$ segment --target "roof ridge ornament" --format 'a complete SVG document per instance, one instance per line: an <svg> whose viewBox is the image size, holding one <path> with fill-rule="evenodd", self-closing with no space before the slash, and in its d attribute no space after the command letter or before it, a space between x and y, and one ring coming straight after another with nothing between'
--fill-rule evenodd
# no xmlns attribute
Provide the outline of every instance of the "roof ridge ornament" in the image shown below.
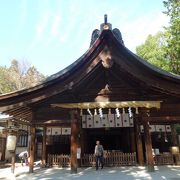
<svg viewBox="0 0 180 180"><path fill-rule="evenodd" d="M104 24L107 24L107 14L105 14L104 17Z"/></svg>
<svg viewBox="0 0 180 180"><path fill-rule="evenodd" d="M107 17L108 17L106 13L104 16L104 23L103 23L100 25L100 29L101 31L106 30L112 30L112 24L108 23L107 21Z"/></svg>
<svg viewBox="0 0 180 180"><path fill-rule="evenodd" d="M104 16L104 24L103 22L100 26L100 31L99 29L95 29L92 33L90 45L90 48L99 37L102 31L111 30L116 39L123 45L124 45L124 44L120 30L116 28L112 30L112 24L108 23L108 17L106 13Z"/></svg>

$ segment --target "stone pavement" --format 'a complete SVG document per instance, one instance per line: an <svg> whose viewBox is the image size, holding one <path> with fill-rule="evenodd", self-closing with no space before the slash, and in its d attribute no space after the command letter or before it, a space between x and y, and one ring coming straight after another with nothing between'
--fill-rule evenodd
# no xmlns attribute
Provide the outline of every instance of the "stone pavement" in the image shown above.
<svg viewBox="0 0 180 180"><path fill-rule="evenodd" d="M77 174L71 174L69 168L62 169L60 168L52 168L44 169L36 168L35 172L33 174L29 174L28 171L28 167L20 167L16 168L16 170L15 175L11 175L10 168L0 169L0 179L5 179L9 180L10 179L15 180L13 179L22 180L77 180L130 180L180 180L180 166L161 166L155 167L155 172L150 172L152 173L147 172L145 167L138 166L134 167L129 166L129 167L125 166L127 167L105 167L104 169L96 171L94 168L79 168Z"/></svg>

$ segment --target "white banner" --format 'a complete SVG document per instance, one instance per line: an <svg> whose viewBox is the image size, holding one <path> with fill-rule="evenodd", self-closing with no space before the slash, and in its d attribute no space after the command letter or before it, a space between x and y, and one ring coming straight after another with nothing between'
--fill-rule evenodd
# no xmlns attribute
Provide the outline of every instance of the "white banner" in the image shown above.
<svg viewBox="0 0 180 180"><path fill-rule="evenodd" d="M171 132L171 126L170 125L166 125L165 128L166 128L166 132Z"/></svg>
<svg viewBox="0 0 180 180"><path fill-rule="evenodd" d="M106 115L105 113L101 119L102 123L102 127L109 127L109 122L107 113Z"/></svg>
<svg viewBox="0 0 180 180"><path fill-rule="evenodd" d="M123 114L121 114L123 118L122 117L123 121L123 127L129 127L130 125L129 118L129 114L127 113Z"/></svg>
<svg viewBox="0 0 180 180"><path fill-rule="evenodd" d="M115 127L115 119L114 114L108 114L109 126L110 127Z"/></svg>
<svg viewBox="0 0 180 180"><path fill-rule="evenodd" d="M134 122L133 117L129 117L130 128L131 127L135 126L134 125Z"/></svg>
<svg viewBox="0 0 180 180"><path fill-rule="evenodd" d="M121 113L119 117L117 117L116 113L115 115L115 123L116 127L122 127L122 118Z"/></svg>
<svg viewBox="0 0 180 180"><path fill-rule="evenodd" d="M86 124L86 115L83 115L82 118L82 128L86 128L87 127Z"/></svg>
<svg viewBox="0 0 180 180"><path fill-rule="evenodd" d="M62 135L71 135L71 128L62 128Z"/></svg>
<svg viewBox="0 0 180 180"><path fill-rule="evenodd" d="M93 128L94 127L93 124L93 116L89 115L86 116L87 128Z"/></svg>
<svg viewBox="0 0 180 180"><path fill-rule="evenodd" d="M165 132L165 125L156 125L156 132Z"/></svg>
<svg viewBox="0 0 180 180"><path fill-rule="evenodd" d="M94 128L98 128L102 127L102 125L101 120L99 115L94 115Z"/></svg>
<svg viewBox="0 0 180 180"><path fill-rule="evenodd" d="M149 126L150 128L150 132L155 132L156 131L155 126L156 125L151 125Z"/></svg>
<svg viewBox="0 0 180 180"><path fill-rule="evenodd" d="M53 127L52 130L52 135L61 135L61 128L59 128Z"/></svg>
<svg viewBox="0 0 180 180"><path fill-rule="evenodd" d="M52 128L48 127L46 130L46 135L51 135L52 133Z"/></svg>

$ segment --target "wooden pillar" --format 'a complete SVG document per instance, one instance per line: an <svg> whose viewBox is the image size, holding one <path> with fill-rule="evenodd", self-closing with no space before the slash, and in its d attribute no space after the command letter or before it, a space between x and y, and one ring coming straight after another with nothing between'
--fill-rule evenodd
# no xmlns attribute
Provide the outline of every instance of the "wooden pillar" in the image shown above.
<svg viewBox="0 0 180 180"><path fill-rule="evenodd" d="M145 120L143 120L144 132L145 143L146 151L146 158L148 170L149 172L153 172L154 170L154 163L153 154L152 147L151 134L149 128L150 130L149 125L149 121Z"/></svg>
<svg viewBox="0 0 180 180"><path fill-rule="evenodd" d="M12 166L11 164L11 172L14 173L15 169L15 152L11 153L12 157L11 162Z"/></svg>
<svg viewBox="0 0 180 180"><path fill-rule="evenodd" d="M134 128L130 128L130 135L131 149L131 153L134 153L136 150L135 139L135 135Z"/></svg>
<svg viewBox="0 0 180 180"><path fill-rule="evenodd" d="M134 124L135 128L134 126L135 134L137 148L137 152L138 162L140 166L143 166L144 165L144 161L143 150L142 139L140 130L140 126L138 121L138 117L135 117L135 122Z"/></svg>
<svg viewBox="0 0 180 180"><path fill-rule="evenodd" d="M78 140L79 127L78 122L78 116L77 111L73 110L71 112L71 173L77 173L77 169L78 165L77 156Z"/></svg>
<svg viewBox="0 0 180 180"><path fill-rule="evenodd" d="M42 167L44 168L46 165L46 129L47 129L45 125L43 128L43 133L42 146Z"/></svg>
<svg viewBox="0 0 180 180"><path fill-rule="evenodd" d="M171 127L172 143L172 146L178 146L177 134L176 131L175 124L172 124Z"/></svg>
<svg viewBox="0 0 180 180"><path fill-rule="evenodd" d="M33 124L30 128L31 137L30 146L30 156L29 171L31 173L33 173L34 163L35 149L35 127Z"/></svg>

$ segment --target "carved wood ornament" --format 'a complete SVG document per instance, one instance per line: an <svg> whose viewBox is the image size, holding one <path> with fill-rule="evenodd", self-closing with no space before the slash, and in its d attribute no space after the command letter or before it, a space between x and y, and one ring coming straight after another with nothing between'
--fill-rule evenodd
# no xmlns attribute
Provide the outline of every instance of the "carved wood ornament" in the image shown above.
<svg viewBox="0 0 180 180"><path fill-rule="evenodd" d="M111 68L113 65L113 60L112 55L108 47L106 45L105 47L102 51L99 56L102 61L102 65L106 68Z"/></svg>

